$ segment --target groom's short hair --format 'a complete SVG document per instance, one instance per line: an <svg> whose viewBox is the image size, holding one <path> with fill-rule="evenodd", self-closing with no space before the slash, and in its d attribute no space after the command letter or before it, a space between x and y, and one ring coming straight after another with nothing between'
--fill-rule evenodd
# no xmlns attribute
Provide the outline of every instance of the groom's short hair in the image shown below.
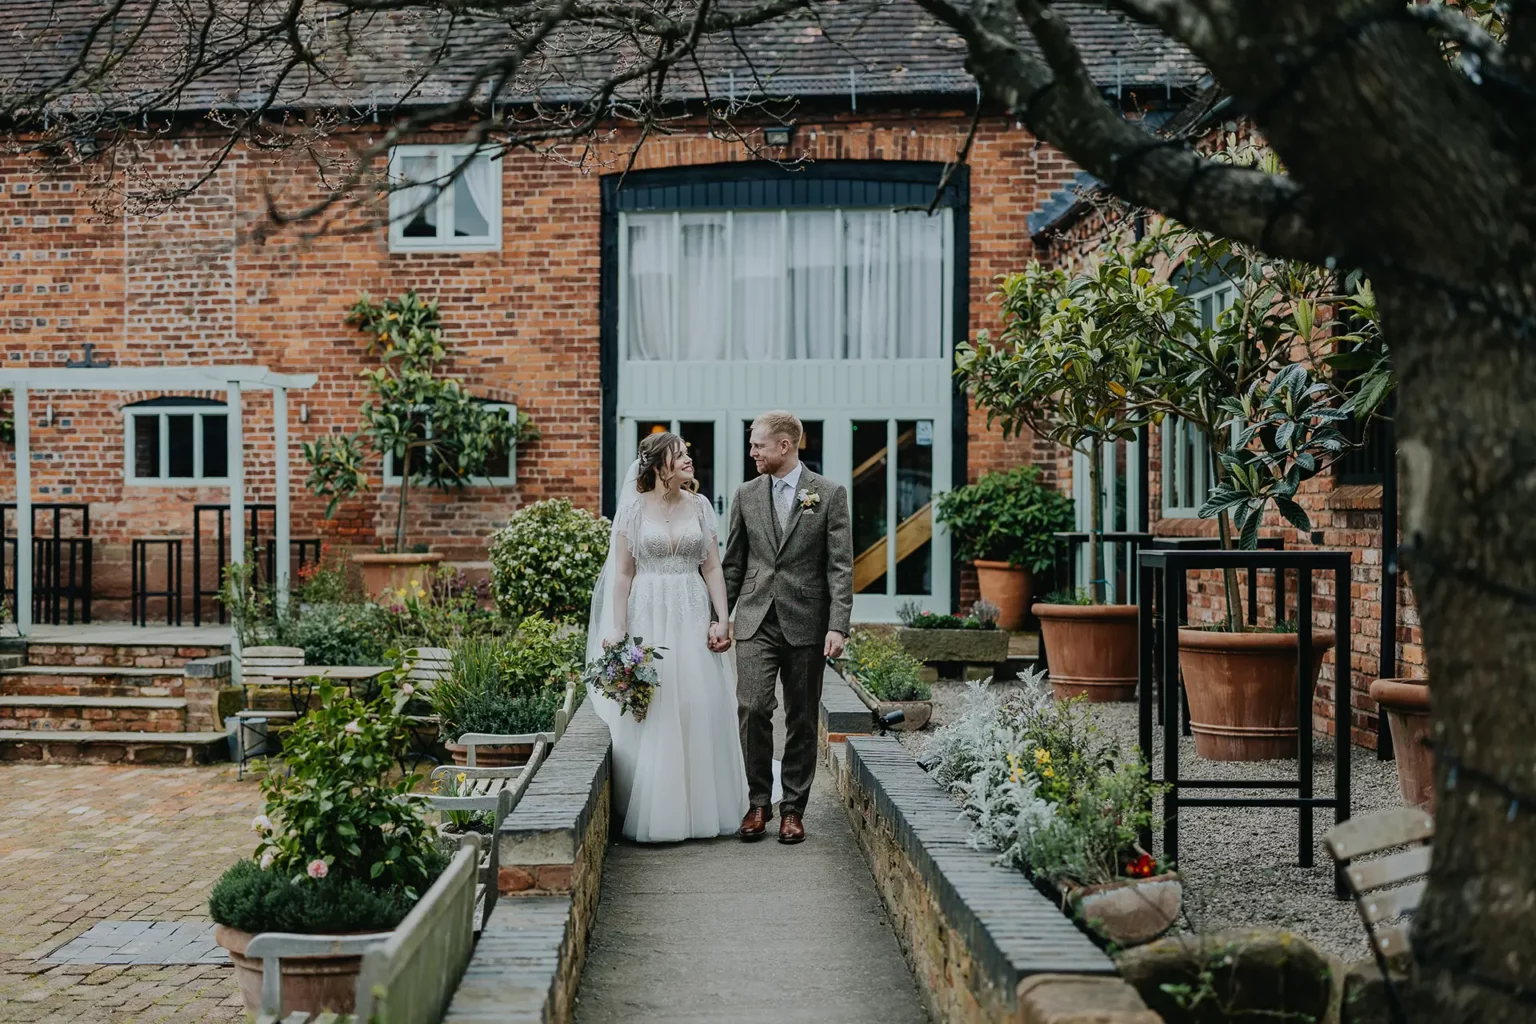
<svg viewBox="0 0 1536 1024"><path fill-rule="evenodd" d="M753 427L760 426L766 429L770 435L786 437L798 446L803 435L803 426L800 419L788 411L777 410L763 413L753 421Z"/></svg>

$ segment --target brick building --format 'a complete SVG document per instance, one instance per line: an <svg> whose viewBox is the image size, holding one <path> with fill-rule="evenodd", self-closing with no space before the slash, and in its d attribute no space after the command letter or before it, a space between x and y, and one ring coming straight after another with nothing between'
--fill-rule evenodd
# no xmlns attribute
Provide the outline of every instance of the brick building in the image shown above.
<svg viewBox="0 0 1536 1024"><path fill-rule="evenodd" d="M674 121L625 168L632 140L618 124L578 161L520 152L470 159L461 178L425 206L398 190L392 224L371 229L357 210L317 235L312 225L274 226L266 215L268 194L323 195L313 168L280 152L238 148L199 189L163 212L104 216L93 210L99 168L45 169L33 154L0 158L0 277L2 365L61 365L87 351L116 367L244 362L319 379L288 400L294 534L367 550L389 535L396 492L388 478L326 522L323 502L303 489L302 441L358 430L365 342L341 320L359 294L396 295L410 288L441 304L451 372L481 398L525 411L539 431L493 479L414 501L409 536L462 563L483 560L485 536L522 503L555 496L606 509L639 435L662 424L684 433L718 508L749 473L743 425L766 408L792 407L808 421L808 461L853 486L859 618L888 619L909 598L948 609L972 591L927 503L934 492L1035 456L1029 439L1007 444L969 405L950 379L952 345L993 321L993 281L1032 256L1031 219L1076 178L1076 168L1004 115L982 111L967 162L937 188L961 150L977 104L958 39L906 4L847 34L775 27L755 43L779 68L771 88L793 99L787 139L770 162L698 122ZM193 505L226 503L223 393L33 394L33 501L89 507L95 617L127 618L131 539L182 537L187 600L191 601ZM1202 73L1185 52L1102 11L1064 5L1109 101L1149 115L1175 107ZM137 157L163 178L197 176L223 136L195 116L137 146ZM260 392L243 397L248 502L272 502L272 403ZM389 154L395 180L420 181L464 158L461 126L446 125ZM212 513L202 518L202 588L217 579ZM0 498L14 498L14 452L5 447ZM328 100L362 103L389 91L374 81L368 94ZM63 511L64 532L78 529L79 513Z"/></svg>

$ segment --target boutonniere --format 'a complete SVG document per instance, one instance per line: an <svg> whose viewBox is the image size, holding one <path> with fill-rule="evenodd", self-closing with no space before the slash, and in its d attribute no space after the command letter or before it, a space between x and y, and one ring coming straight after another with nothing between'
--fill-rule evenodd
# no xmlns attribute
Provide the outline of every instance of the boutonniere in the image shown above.
<svg viewBox="0 0 1536 1024"><path fill-rule="evenodd" d="M805 489L801 489L798 493L798 502L803 512L808 513L814 512L815 508L819 503L821 499L818 493Z"/></svg>

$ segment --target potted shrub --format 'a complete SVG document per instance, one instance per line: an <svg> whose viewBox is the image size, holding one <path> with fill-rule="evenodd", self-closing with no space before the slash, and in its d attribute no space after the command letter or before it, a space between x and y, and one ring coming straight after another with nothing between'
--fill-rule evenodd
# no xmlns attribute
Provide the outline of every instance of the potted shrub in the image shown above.
<svg viewBox="0 0 1536 1024"><path fill-rule="evenodd" d="M509 621L520 621L532 615L583 622L588 616L592 590L606 560L611 525L607 519L573 506L568 499L550 499L526 506L513 513L506 527L494 533L491 540L492 592L501 615Z"/></svg>
<svg viewBox="0 0 1536 1024"><path fill-rule="evenodd" d="M970 387L978 406L987 410L988 422L1000 421L1007 437L1025 428L1085 455L1090 468L1090 495L1102 495L1102 452L1108 442L1133 439L1150 416L1137 399L1155 370L1142 340L1157 335L1149 323L1177 307L1173 296L1153 282L1151 274L1114 256L1074 279L1033 262L1023 272L1004 279L1000 291L1004 327L996 343L983 331L972 344L958 346L956 374ZM1085 695L1091 700L1124 700L1133 697L1137 678L1137 606L1104 604L1102 502L1095 499L1090 508L1088 604L1035 603L1032 610L1039 619L1053 683L1060 695Z"/></svg>
<svg viewBox="0 0 1536 1024"><path fill-rule="evenodd" d="M1435 802L1434 779L1435 761L1430 718L1430 693L1427 679L1400 678L1392 679L1382 678L1372 682L1369 693L1388 717L1401 793L1407 805L1424 807L1433 813Z"/></svg>
<svg viewBox="0 0 1536 1024"><path fill-rule="evenodd" d="M1063 905L1103 939L1124 946L1147 942L1166 931L1178 916L1183 891L1179 877L1138 845L1138 833L1156 826L1151 804L1159 789L1148 782L1144 765L1101 737L1080 700L1058 701L1048 696L1042 673L1026 673L1024 694L1007 702L983 685L972 685L955 721L936 731L926 748L937 780L952 790L974 822L976 838L999 851L999 861L1017 867L1061 895Z"/></svg>
<svg viewBox="0 0 1536 1024"><path fill-rule="evenodd" d="M897 609L902 625L896 636L907 653L923 663L1000 664L1008 659L1010 634L999 627L999 609L987 600L975 602L968 616L943 615L922 611L914 601Z"/></svg>
<svg viewBox="0 0 1536 1024"><path fill-rule="evenodd" d="M319 682L320 707L296 722L285 735L286 773L270 772L261 783L266 809L252 823L259 837L254 856L234 864L215 884L208 903L217 942L228 951L248 1013L259 1010L263 963L243 955L254 934L271 931L317 934L386 934L401 921L447 863L412 791L416 776L391 780L394 758L405 742L404 724L388 691L367 703L326 681ZM351 1012L360 956L309 956L283 960L283 1012Z"/></svg>
<svg viewBox="0 0 1536 1024"><path fill-rule="evenodd" d="M999 608L999 624L1003 630L1016 631L1023 626L1032 595L1032 574L1049 568L1055 552L1055 533L1070 529L1073 523L1072 501L1067 495L1042 483L1038 467L1020 466L1008 471L984 473L976 483L939 495L936 501L937 518L950 530L955 556L975 565L981 597Z"/></svg>
<svg viewBox="0 0 1536 1024"><path fill-rule="evenodd" d="M932 717L931 689L921 678L922 663L904 651L900 642L888 633L866 629L855 629L849 639L845 654L845 675L851 687L867 707L883 715L896 710L903 711L904 721L892 727L898 730L917 730L923 728Z"/></svg>
<svg viewBox="0 0 1536 1024"><path fill-rule="evenodd" d="M439 718L439 736L457 738L468 734L519 735L549 731L563 702L567 683L579 675L585 656L585 631L537 617L525 618L514 635L504 642L494 637L468 637L454 648L449 676L436 682L430 693L431 708ZM479 745L476 749L476 766L492 767L524 765L532 754L532 742L500 745ZM457 765L467 764L467 747L457 741L444 744Z"/></svg>
<svg viewBox="0 0 1536 1024"><path fill-rule="evenodd" d="M352 307L345 320L365 336L367 353L380 356L380 367L365 374L372 398L363 405L364 430L350 435L328 435L301 447L312 469L307 484L314 493L330 498L325 515L331 518L342 500L370 489L366 463L373 457L390 458L399 481L393 542L379 552L354 555L369 596L425 589L422 582L442 556L408 544L408 506L413 487L461 488L473 478L487 476L489 461L538 436L526 414L510 415L471 396L460 380L439 375L446 356L437 304L408 291L398 299L375 301L365 293Z"/></svg>

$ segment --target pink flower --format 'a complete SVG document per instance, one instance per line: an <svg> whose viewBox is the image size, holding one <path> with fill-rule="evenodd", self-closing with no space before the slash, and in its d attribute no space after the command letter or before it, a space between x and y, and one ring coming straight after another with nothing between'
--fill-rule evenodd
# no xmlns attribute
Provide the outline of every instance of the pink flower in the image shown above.
<svg viewBox="0 0 1536 1024"><path fill-rule="evenodd" d="M344 725L344 731L350 734L360 734L361 730L360 722L357 720L353 720Z"/></svg>
<svg viewBox="0 0 1536 1024"><path fill-rule="evenodd" d="M259 863L262 870L269 870L274 860L274 855L270 849L262 854Z"/></svg>
<svg viewBox="0 0 1536 1024"><path fill-rule="evenodd" d="M313 879L324 879L328 874L328 866L322 859L315 859L308 864L307 870L308 875Z"/></svg>
<svg viewBox="0 0 1536 1024"><path fill-rule="evenodd" d="M401 684L400 690L401 694L408 697L414 694L415 690L413 685L408 682Z"/></svg>

